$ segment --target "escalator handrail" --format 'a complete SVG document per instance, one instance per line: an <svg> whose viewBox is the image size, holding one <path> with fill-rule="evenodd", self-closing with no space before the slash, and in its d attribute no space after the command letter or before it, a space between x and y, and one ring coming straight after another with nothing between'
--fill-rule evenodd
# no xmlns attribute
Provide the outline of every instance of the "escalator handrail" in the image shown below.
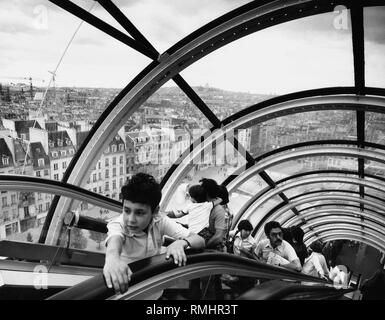
<svg viewBox="0 0 385 320"><path fill-rule="evenodd" d="M203 252L190 251L186 252L188 257L187 260L186 268L195 264L201 264L206 262L227 263L233 263L237 268L249 271L254 269L256 274L265 274L267 278L282 278L300 281L305 281L314 282L322 284L328 284L326 280L310 276L281 267L274 266L258 261L226 253L222 253L215 251L207 250ZM102 272L100 274L92 278L72 287L62 291L48 298L48 300L82 300L105 299L115 295L115 290L107 288ZM133 272L130 283L131 286L139 283L154 276L158 276L163 273L174 269L178 267L173 263L172 259L166 260L164 254L162 254L133 262L129 264L131 271Z"/></svg>

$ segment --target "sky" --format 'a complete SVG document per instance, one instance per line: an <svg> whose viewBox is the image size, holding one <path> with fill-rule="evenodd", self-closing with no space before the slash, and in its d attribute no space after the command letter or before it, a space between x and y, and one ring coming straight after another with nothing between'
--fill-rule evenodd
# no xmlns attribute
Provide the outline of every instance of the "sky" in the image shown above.
<svg viewBox="0 0 385 320"><path fill-rule="evenodd" d="M338 7L334 12L300 19L269 28L233 42L198 61L180 73L191 86L206 85L226 90L265 94L280 94L327 86L353 86L353 61L349 15ZM26 82L25 78L32 77L35 86L45 86L51 77L49 71L56 70L56 86L105 87L121 88L126 86L151 60L84 22L71 43L70 41L81 20L46 0L13 0L0 2L0 82ZM188 34L221 15L249 1L242 0L113 0L116 4L146 37L158 51L163 52ZM365 8L366 81L368 86L385 87L385 8ZM91 0L72 1L92 13L124 32L123 28L97 3ZM60 60L69 42L69 46L59 65ZM175 85L171 80L167 85Z"/></svg>

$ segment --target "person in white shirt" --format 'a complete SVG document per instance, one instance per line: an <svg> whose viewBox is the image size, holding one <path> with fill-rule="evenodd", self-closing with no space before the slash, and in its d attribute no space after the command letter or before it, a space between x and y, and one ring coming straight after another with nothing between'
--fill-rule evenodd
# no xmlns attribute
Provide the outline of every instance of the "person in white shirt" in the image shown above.
<svg viewBox="0 0 385 320"><path fill-rule="evenodd" d="M272 265L282 266L294 270L299 271L303 270L299 259L294 249L287 241L283 240L283 233L281 225L276 221L271 221L265 224L264 229L267 239L263 239L258 243L254 252L255 256L257 259Z"/></svg>
<svg viewBox="0 0 385 320"><path fill-rule="evenodd" d="M108 236L106 240L107 248L103 272L108 288L114 288L116 292L124 293L128 289L128 285L131 279L132 272L129 267L128 263L141 259L159 254L161 251L163 236L168 236L177 239L166 248L166 259L173 257L175 265L181 266L186 264L186 255L184 251L187 247L198 249L203 248L205 244L203 238L193 233L168 217L158 215L159 209L159 204L162 195L160 186L150 174L138 173L131 178L126 185L123 186L121 190L123 201L123 213L107 224Z"/></svg>
<svg viewBox="0 0 385 320"><path fill-rule="evenodd" d="M255 240L251 235L253 228L252 224L247 220L241 220L238 225L237 230L232 230L230 236L234 237L233 240L233 254L241 256L250 257L255 249L257 244Z"/></svg>
<svg viewBox="0 0 385 320"><path fill-rule="evenodd" d="M316 277L325 278L326 280L325 274L318 257L317 253L313 252L311 248L308 248L308 255L305 259L302 270L302 273Z"/></svg>
<svg viewBox="0 0 385 320"><path fill-rule="evenodd" d="M323 246L323 245L322 241L318 240L317 240L311 244L310 247L310 248L317 256L323 271L324 276L325 275L328 275L329 271L329 268L327 264L326 259L322 252Z"/></svg>
<svg viewBox="0 0 385 320"><path fill-rule="evenodd" d="M171 218L179 218L183 216L187 216L187 221L188 229L192 232L197 234L205 228L209 227L209 219L210 213L214 206L219 204L222 202L222 198L217 198L212 201L206 201L207 195L205 189L200 185L194 185L190 187L188 191L191 199L191 203L187 205L185 209L181 210L175 210L166 214Z"/></svg>

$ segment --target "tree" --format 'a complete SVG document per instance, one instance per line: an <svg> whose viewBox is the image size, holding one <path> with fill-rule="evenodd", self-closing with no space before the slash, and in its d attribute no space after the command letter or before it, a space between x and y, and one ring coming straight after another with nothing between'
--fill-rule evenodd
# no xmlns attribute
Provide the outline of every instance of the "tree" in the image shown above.
<svg viewBox="0 0 385 320"><path fill-rule="evenodd" d="M99 232L90 230L89 232L90 236L91 237L89 238L98 243L98 250L102 249L101 248L101 242L105 240L107 236L108 235Z"/></svg>
<svg viewBox="0 0 385 320"><path fill-rule="evenodd" d="M74 228L70 231L71 233L70 247L80 249L85 249L87 246L87 239L84 235L82 230L77 228Z"/></svg>

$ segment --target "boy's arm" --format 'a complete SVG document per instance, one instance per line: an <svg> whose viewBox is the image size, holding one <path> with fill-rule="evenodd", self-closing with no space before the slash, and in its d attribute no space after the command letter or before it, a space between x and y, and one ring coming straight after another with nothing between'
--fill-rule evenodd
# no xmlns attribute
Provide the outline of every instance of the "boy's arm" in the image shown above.
<svg viewBox="0 0 385 320"><path fill-rule="evenodd" d="M128 284L131 279L132 272L129 267L127 263L120 258L120 255L122 251L123 243L123 237L118 235L114 235L108 240L108 244L106 252L105 263L103 270L103 272L108 288L114 288L116 292L120 291L122 293L128 290Z"/></svg>
<svg viewBox="0 0 385 320"><path fill-rule="evenodd" d="M173 210L175 211L170 211L166 212L166 215L171 218L179 218L187 214L188 213L181 211L183 210Z"/></svg>

